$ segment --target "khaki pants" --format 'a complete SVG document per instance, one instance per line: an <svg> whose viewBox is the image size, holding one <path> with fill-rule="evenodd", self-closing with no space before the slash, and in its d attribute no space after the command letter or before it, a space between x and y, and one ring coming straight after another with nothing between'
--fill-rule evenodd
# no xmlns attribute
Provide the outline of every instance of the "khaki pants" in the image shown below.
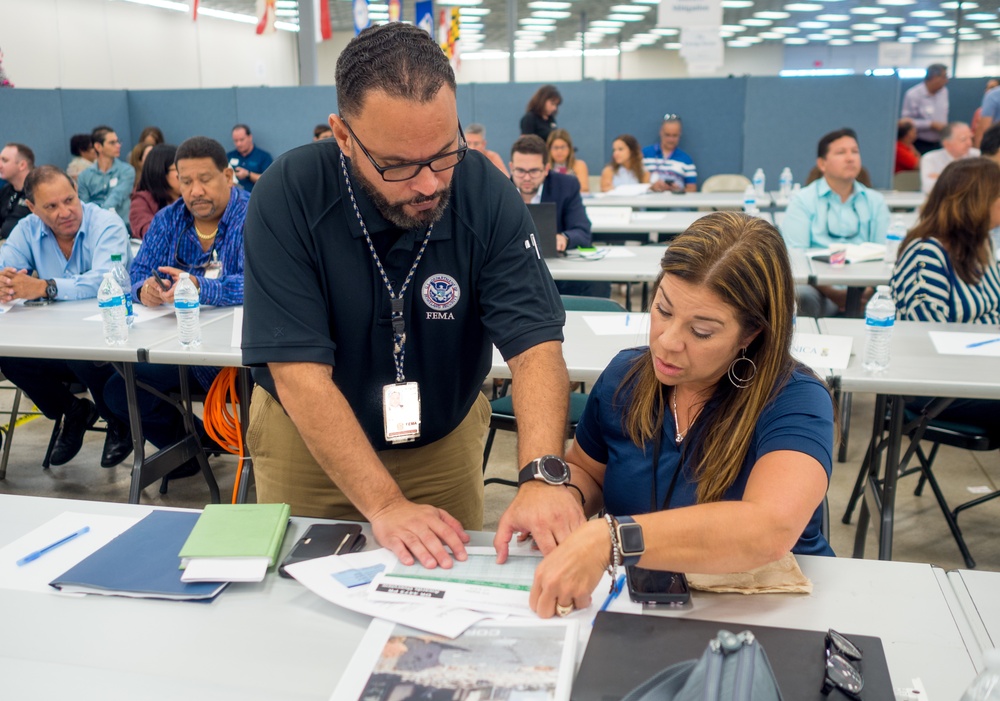
<svg viewBox="0 0 1000 701"><path fill-rule="evenodd" d="M280 405L266 390L258 386L253 389L247 443L252 457L258 503L289 503L293 515L360 521L366 520L318 464L304 443L296 427ZM450 434L432 444L412 449L394 449L378 452L379 459L397 483L407 499L443 509L460 521L466 530L481 530L483 521L483 488L482 461L485 439L491 413L489 402L481 393L467 416Z"/></svg>

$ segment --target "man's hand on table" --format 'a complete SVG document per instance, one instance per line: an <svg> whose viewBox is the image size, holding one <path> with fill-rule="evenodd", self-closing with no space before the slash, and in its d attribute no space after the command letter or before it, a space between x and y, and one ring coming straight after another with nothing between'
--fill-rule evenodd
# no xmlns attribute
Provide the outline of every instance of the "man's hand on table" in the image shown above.
<svg viewBox="0 0 1000 701"><path fill-rule="evenodd" d="M438 566L448 569L452 567L454 558L463 562L467 557L465 545L471 539L458 521L444 510L432 506L417 504L401 498L385 507L370 518L374 536L380 545L391 550L404 565L411 565L416 560L429 570Z"/></svg>
<svg viewBox="0 0 1000 701"><path fill-rule="evenodd" d="M504 563L508 557L510 539L515 532L520 532L520 541L532 536L543 555L549 554L560 543L566 540L573 531L587 521L576 491L564 486L547 485L537 481L524 484L519 489L516 497L501 517L494 540L498 563Z"/></svg>
<svg viewBox="0 0 1000 701"><path fill-rule="evenodd" d="M18 299L25 299L29 300L39 298L46 295L47 281L29 275L26 270L18 270L10 266L0 271L0 302L8 303Z"/></svg>

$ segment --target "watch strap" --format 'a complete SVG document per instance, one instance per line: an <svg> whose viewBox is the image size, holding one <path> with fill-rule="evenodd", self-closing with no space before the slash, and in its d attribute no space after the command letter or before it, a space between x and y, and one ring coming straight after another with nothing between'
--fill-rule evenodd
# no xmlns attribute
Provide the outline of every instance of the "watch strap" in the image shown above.
<svg viewBox="0 0 1000 701"><path fill-rule="evenodd" d="M46 280L46 284L47 282L46 291L46 297L51 300L55 300L57 296L58 292L57 284L54 279L50 279Z"/></svg>

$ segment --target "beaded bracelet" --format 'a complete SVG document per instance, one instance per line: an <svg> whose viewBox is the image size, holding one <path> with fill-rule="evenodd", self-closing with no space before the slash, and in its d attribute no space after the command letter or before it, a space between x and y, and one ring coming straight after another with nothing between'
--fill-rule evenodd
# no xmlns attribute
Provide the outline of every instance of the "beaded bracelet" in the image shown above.
<svg viewBox="0 0 1000 701"><path fill-rule="evenodd" d="M605 514L605 519L608 525L611 542L610 560L607 571L611 579L611 594L615 591L617 579L617 570L621 563L621 552L616 530L614 517L609 514Z"/></svg>

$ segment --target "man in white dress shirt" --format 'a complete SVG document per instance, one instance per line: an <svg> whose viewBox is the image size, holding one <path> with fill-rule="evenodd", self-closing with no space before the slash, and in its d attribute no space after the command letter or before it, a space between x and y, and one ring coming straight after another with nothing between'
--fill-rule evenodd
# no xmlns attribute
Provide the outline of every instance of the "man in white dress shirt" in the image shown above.
<svg viewBox="0 0 1000 701"><path fill-rule="evenodd" d="M925 194L930 192L944 168L952 161L970 157L979 157L980 150L972 147L972 131L966 123L956 122L946 126L942 132L942 148L925 153L921 158L920 164L921 188Z"/></svg>

